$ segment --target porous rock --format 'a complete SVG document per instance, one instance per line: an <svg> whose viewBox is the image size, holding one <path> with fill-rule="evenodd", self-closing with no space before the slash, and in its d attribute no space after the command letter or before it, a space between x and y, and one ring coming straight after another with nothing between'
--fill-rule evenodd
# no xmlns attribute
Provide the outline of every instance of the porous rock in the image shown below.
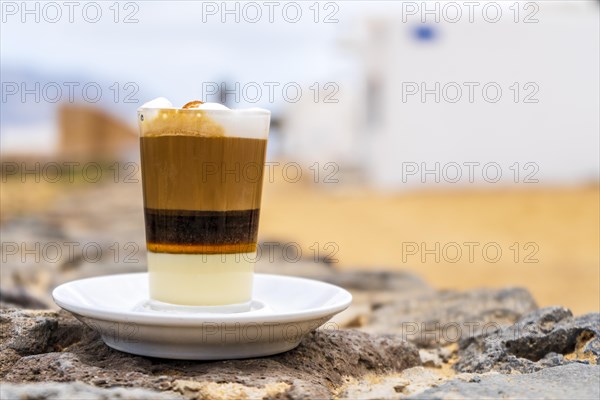
<svg viewBox="0 0 600 400"><path fill-rule="evenodd" d="M0 387L0 398L4 400L115 400L175 400L183 398L175 393L162 393L145 389L131 388L101 388L91 385L78 382L70 383L62 383L51 382L47 383L27 384L15 384L3 383Z"/></svg>
<svg viewBox="0 0 600 400"><path fill-rule="evenodd" d="M455 366L456 370L462 372L475 372L480 373L494 370L507 373L517 372L531 372L546 368L575 362L596 365L600 360L600 314L595 313L574 317L569 309L561 307L547 307L535 311L525 316L512 326L497 330L486 335L465 340L460 343L459 360Z"/></svg>
<svg viewBox="0 0 600 400"><path fill-rule="evenodd" d="M487 289L479 289L462 292L442 291L388 302L380 305L376 305L366 330L370 332L400 334L407 340L421 347L435 347L456 342L514 324L521 316L536 309L536 304L528 290L517 288L508 288L499 290Z"/></svg>
<svg viewBox="0 0 600 400"><path fill-rule="evenodd" d="M408 398L411 399L425 399L429 400L446 399L493 399L497 398L526 400L550 399L554 400L563 399L567 400L576 399L600 399L600 366L596 366L581 364L570 364L544 369L530 374L487 374L473 380L455 379Z"/></svg>
<svg viewBox="0 0 600 400"><path fill-rule="evenodd" d="M205 362L160 359L130 355L108 348L95 333L64 312L15 310L0 310L0 320L2 324L2 343L0 349L0 380L14 384L37 382L70 382L77 381L101 387L132 387L181 395L185 398L209 398L214 395L218 398L263 397L312 398L330 398L334 388L340 385L346 377L360 377L366 374L380 374L403 370L421 364L417 349L396 335L374 335L352 330L319 330L308 335L296 349L279 355L254 359Z"/></svg>

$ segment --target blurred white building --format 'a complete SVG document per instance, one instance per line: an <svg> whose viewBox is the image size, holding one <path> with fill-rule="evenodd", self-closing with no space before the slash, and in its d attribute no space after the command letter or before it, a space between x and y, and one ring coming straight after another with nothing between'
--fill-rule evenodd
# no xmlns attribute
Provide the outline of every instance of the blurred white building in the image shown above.
<svg viewBox="0 0 600 400"><path fill-rule="evenodd" d="M339 82L338 104L324 104L306 96L301 103L288 107L284 127L283 150L291 157L309 162L338 162L342 169L360 170L369 181L378 187L395 189L439 182L449 184L488 183L578 183L598 180L599 162L599 27L597 2L537 2L540 10L520 10L517 23L510 3L503 3L502 18L493 24L479 17L472 24L465 18L455 23L443 19L438 23L422 23L418 14L405 22L402 12L379 15L360 14L351 35L341 39L341 45L356 56L359 73L357 79ZM533 22L524 23L523 19L531 13Z"/></svg>

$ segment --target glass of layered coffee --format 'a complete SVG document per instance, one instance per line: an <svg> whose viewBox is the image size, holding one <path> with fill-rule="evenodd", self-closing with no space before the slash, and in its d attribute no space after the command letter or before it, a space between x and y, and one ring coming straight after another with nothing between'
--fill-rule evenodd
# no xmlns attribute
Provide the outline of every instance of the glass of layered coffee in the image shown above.
<svg viewBox="0 0 600 400"><path fill-rule="evenodd" d="M270 119L270 112L261 108L233 110L217 104L192 102L181 108L175 108L165 99L160 98L148 103L138 109L138 120L140 129L141 163L147 247L150 297L153 307L168 309L183 306L222 312L246 311L250 308L264 167Z"/></svg>

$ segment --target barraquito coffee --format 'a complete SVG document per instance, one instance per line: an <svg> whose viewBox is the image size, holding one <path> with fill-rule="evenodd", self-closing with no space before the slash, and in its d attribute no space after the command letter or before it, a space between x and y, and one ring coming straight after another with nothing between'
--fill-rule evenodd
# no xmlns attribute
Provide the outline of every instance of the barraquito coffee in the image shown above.
<svg viewBox="0 0 600 400"><path fill-rule="evenodd" d="M256 251L264 166L270 115L269 111L260 109L232 110L220 105L196 102L189 103L183 108L173 108L166 99L156 99L137 110L141 134L140 145L148 262L150 297L161 302L180 305L201 306L244 305L251 301L253 273Z"/></svg>

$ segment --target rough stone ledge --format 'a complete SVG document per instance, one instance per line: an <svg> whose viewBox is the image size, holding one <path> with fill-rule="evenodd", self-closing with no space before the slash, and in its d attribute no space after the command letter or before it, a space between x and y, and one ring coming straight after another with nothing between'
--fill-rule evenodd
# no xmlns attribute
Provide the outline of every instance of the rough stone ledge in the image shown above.
<svg viewBox="0 0 600 400"><path fill-rule="evenodd" d="M600 367L574 363L545 369L534 373L526 374L517 373L508 375L495 372L480 374L462 373L450 376L446 371L420 367L409 368L399 373L382 376L367 376L359 380L350 379L345 385L340 388L338 397L342 399L429 399L500 399L570 399L598 399L600 394Z"/></svg>
<svg viewBox="0 0 600 400"><path fill-rule="evenodd" d="M50 383L18 384L2 383L0 386L0 398L4 400L103 400L171 400L182 399L182 396L174 393L162 393L145 389L131 388L100 388L79 382L65 383L48 382Z"/></svg>
<svg viewBox="0 0 600 400"><path fill-rule="evenodd" d="M471 338L460 342L459 359L454 368L460 372L472 372L481 373L491 371L507 373L517 372L530 373L541 369L575 362L596 365L600 363L600 314L594 313L573 317L571 311L562 307L547 307L529 313L512 326L490 332L486 335Z"/></svg>
<svg viewBox="0 0 600 400"><path fill-rule="evenodd" d="M504 289L477 289L460 292L453 291L423 292L416 296L402 297L378 304L374 304L374 309L365 327L366 331L374 333L395 333L420 347L434 348L438 346L454 343L460 340L485 334L495 329L512 325L524 315L538 308L530 292L522 288L506 288Z"/></svg>
<svg viewBox="0 0 600 400"><path fill-rule="evenodd" d="M256 359L213 362L172 361L128 355L111 349L104 345L95 333L65 312L8 309L0 311L0 381L6 393L18 394L19 398L38 400L72 398L110 399L137 398L133 389L144 391L144 397L192 399L285 398L289 399L354 398L406 398L412 396L431 398L566 398L570 397L598 398L600 349L600 314L596 313L574 317L570 311L562 307L537 308L530 294L524 289L484 289L461 292L434 292L427 288L419 288L420 295L414 297L388 290L386 296L365 297L368 316L361 328L371 333L349 330L323 330L310 334L297 349L280 355ZM449 325L463 327L463 334L458 336L448 330ZM475 323L484 329L466 330ZM542 384L553 378L557 384ZM124 392L108 390L119 386ZM416 332L406 330L416 326ZM523 387L512 388L517 383Z"/></svg>
<svg viewBox="0 0 600 400"><path fill-rule="evenodd" d="M116 351L104 345L98 335L64 312L20 310L0 310L0 380L11 383L44 382L81 382L104 388L122 386L179 394L187 399L202 398L284 397L293 399L304 398L331 398L333 389L341 385L346 377L360 377L366 374L384 374L420 365L419 351L396 335L374 335L352 330L319 330L308 335L298 348L286 353L264 358L210 362L177 361L135 356Z"/></svg>
<svg viewBox="0 0 600 400"><path fill-rule="evenodd" d="M561 399L596 400L600 397L600 366L596 366L580 364L571 364L544 369L530 374L513 374L509 375L497 374L487 374L467 380L458 378L442 384L437 387L429 389L417 395L409 397L409 399L425 399L429 400L446 399L492 399L496 398L509 399L521 399L530 400L548 399L557 400Z"/></svg>

